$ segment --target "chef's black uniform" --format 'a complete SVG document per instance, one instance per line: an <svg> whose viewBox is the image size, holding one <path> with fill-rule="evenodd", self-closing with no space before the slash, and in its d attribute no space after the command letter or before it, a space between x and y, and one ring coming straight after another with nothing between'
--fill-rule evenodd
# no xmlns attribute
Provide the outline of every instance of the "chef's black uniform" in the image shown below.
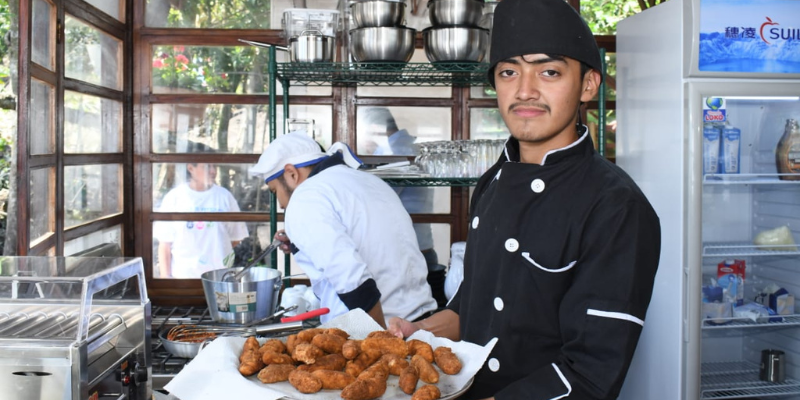
<svg viewBox="0 0 800 400"><path fill-rule="evenodd" d="M636 347L652 292L660 251L660 220L641 191L625 172L596 153L586 128L582 126L583 136L570 146L549 152L540 165L519 163L519 143L513 137L507 141L503 156L479 181L473 196L470 225L464 262L464 280L448 308L460 315L460 339L483 345L496 336L499 340L464 398L529 399L613 399L617 397Z"/></svg>

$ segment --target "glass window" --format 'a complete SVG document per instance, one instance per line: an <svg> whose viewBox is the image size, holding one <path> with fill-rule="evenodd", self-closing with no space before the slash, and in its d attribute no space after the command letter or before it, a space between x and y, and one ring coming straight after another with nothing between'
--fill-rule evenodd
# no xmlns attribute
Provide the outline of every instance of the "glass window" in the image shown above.
<svg viewBox="0 0 800 400"><path fill-rule="evenodd" d="M448 86L439 86L435 87L431 86L374 86L366 85L357 87L357 95L361 97L406 97L429 98L449 98L452 94L452 88ZM423 49L417 48L414 53L410 62L415 63L427 63L428 60Z"/></svg>
<svg viewBox="0 0 800 400"><path fill-rule="evenodd" d="M586 21L592 31L596 35L615 35L617 23L625 18L642 11L637 0L612 0L610 1L580 1L580 11L581 15Z"/></svg>
<svg viewBox="0 0 800 400"><path fill-rule="evenodd" d="M285 126L279 123L278 128L279 134L284 134L287 127L289 131L303 129L311 133L309 134L327 150L332 144L333 132L332 134L333 118L333 114L331 106L323 105L297 105L291 104L289 110L289 115L287 119L284 119L282 106L277 108L278 122L285 121Z"/></svg>
<svg viewBox="0 0 800 400"><path fill-rule="evenodd" d="M45 238L54 232L55 222L55 177L53 168L35 169L30 171L30 193L29 208L30 220L29 225L31 242L32 246L40 240Z"/></svg>
<svg viewBox="0 0 800 400"><path fill-rule="evenodd" d="M73 17L65 16L65 35L66 39L65 52L65 64L67 77L117 90L122 90L122 65L121 61L122 47L121 41Z"/></svg>
<svg viewBox="0 0 800 400"><path fill-rule="evenodd" d="M616 110L605 110L605 129L604 134L605 148L605 152L604 156L607 158L615 158L615 151L616 127L617 123L616 118ZM599 149L599 128L599 110L587 110L587 121L586 123L589 128L592 139L596 149Z"/></svg>
<svg viewBox="0 0 800 400"><path fill-rule="evenodd" d="M197 279L206 271L222 268L244 266L261 253L272 241L268 222L249 222L213 220L195 221L182 220L178 221L156 220L153 226L153 277L161 278ZM268 257L261 262L265 265L270 265L272 260Z"/></svg>
<svg viewBox="0 0 800 400"><path fill-rule="evenodd" d="M65 91L64 100L64 153L114 153L122 151L121 141L122 131L122 104L116 101L70 91Z"/></svg>
<svg viewBox="0 0 800 400"><path fill-rule="evenodd" d="M32 61L52 71L54 67L55 31L55 15L56 9L50 2L43 0L34 0L32 4L32 38L31 53Z"/></svg>
<svg viewBox="0 0 800 400"><path fill-rule="evenodd" d="M122 166L118 164L97 164L93 165L64 166L64 213L65 227L71 227L104 217L120 213L122 209Z"/></svg>
<svg viewBox="0 0 800 400"><path fill-rule="evenodd" d="M30 127L30 150L31 154L52 154L55 150L54 119L54 88L47 83L31 78L31 102L29 112L31 117L29 121Z"/></svg>
<svg viewBox="0 0 800 400"><path fill-rule="evenodd" d="M416 155L418 150L414 144L451 139L451 112L450 108L432 107L378 107L362 106L357 108L357 153L363 155ZM399 135L408 136L410 140L398 140ZM392 135L398 135L392 140Z"/></svg>
<svg viewBox="0 0 800 400"><path fill-rule="evenodd" d="M606 90L606 100L616 100L616 53L606 53L605 59L606 65L606 74L605 78Z"/></svg>
<svg viewBox="0 0 800 400"><path fill-rule="evenodd" d="M176 164L158 163L153 164L153 211L161 212L268 212L270 191L260 179L249 177L248 170L254 164L217 164L201 163Z"/></svg>
<svg viewBox="0 0 800 400"><path fill-rule="evenodd" d="M472 108L470 111L470 139L504 139L508 137L509 133L508 129L498 109L496 108Z"/></svg>
<svg viewBox="0 0 800 400"><path fill-rule="evenodd" d="M152 138L153 152L160 153L203 152L246 153L261 153L269 139L268 105L238 104L182 104L152 104ZM191 143L200 143L206 146L192 146Z"/></svg>
<svg viewBox="0 0 800 400"><path fill-rule="evenodd" d="M98 253L105 247L117 246L113 250L117 249L122 250L122 227L118 225L112 227L100 230L81 237L66 241L64 245L64 255L71 255L84 252L91 249L97 249Z"/></svg>
<svg viewBox="0 0 800 400"><path fill-rule="evenodd" d="M125 0L84 0L90 4L109 15L122 22L124 22L125 18L124 12L125 8Z"/></svg>
<svg viewBox="0 0 800 400"><path fill-rule="evenodd" d="M160 45L152 47L152 68L151 72L152 92L168 94L195 93L213 93L252 94L269 92L268 53L266 48L251 46L196 46Z"/></svg>
<svg viewBox="0 0 800 400"><path fill-rule="evenodd" d="M145 6L145 24L149 27L188 28L223 29L270 29L271 0L234 0L219 2L210 2L202 0L184 0L180 1L168 0L147 0Z"/></svg>

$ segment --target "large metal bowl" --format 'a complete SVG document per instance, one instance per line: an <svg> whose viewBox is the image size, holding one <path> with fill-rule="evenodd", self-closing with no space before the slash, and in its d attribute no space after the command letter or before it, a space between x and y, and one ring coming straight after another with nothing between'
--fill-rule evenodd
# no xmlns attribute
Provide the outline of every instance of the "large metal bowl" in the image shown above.
<svg viewBox="0 0 800 400"><path fill-rule="evenodd" d="M427 5L429 14L429 18L433 27L444 26L456 26L460 25L467 26L478 26L483 12L484 3L477 0L430 0Z"/></svg>
<svg viewBox="0 0 800 400"><path fill-rule="evenodd" d="M432 62L480 62L484 60L485 54L485 50L489 44L489 30L481 28L471 27L431 27L423 30L423 45L427 58Z"/></svg>
<svg viewBox="0 0 800 400"><path fill-rule="evenodd" d="M399 1L375 0L359 0L350 4L351 14L356 28L369 27L384 27L399 26L403 25L405 12L406 3Z"/></svg>
<svg viewBox="0 0 800 400"><path fill-rule="evenodd" d="M414 29L406 27L366 27L350 30L350 36L349 47L351 55L356 61L363 62L383 61L408 62L412 56L414 51L415 33Z"/></svg>

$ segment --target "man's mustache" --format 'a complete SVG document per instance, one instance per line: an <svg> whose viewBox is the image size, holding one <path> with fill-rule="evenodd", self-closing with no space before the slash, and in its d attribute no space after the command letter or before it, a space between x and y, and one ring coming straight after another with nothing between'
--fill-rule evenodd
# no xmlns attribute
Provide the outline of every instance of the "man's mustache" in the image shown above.
<svg viewBox="0 0 800 400"><path fill-rule="evenodd" d="M513 111L517 108L522 107L533 108L537 108L541 109L545 111L549 114L551 110L549 106L547 104L539 103L513 103L515 104L511 104L508 108L509 112Z"/></svg>

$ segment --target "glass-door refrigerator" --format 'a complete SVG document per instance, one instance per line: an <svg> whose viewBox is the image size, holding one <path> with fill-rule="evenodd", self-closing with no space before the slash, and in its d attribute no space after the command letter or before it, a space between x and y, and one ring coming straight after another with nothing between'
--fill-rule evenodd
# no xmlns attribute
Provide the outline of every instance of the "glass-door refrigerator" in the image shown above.
<svg viewBox="0 0 800 400"><path fill-rule="evenodd" d="M656 285L638 347L619 399L733 399L800 398L800 310L794 306L800 290L800 133L795 127L800 118L800 0L670 0L620 22L617 34L617 113L616 162L636 180L658 213L662 226L662 251Z"/></svg>

